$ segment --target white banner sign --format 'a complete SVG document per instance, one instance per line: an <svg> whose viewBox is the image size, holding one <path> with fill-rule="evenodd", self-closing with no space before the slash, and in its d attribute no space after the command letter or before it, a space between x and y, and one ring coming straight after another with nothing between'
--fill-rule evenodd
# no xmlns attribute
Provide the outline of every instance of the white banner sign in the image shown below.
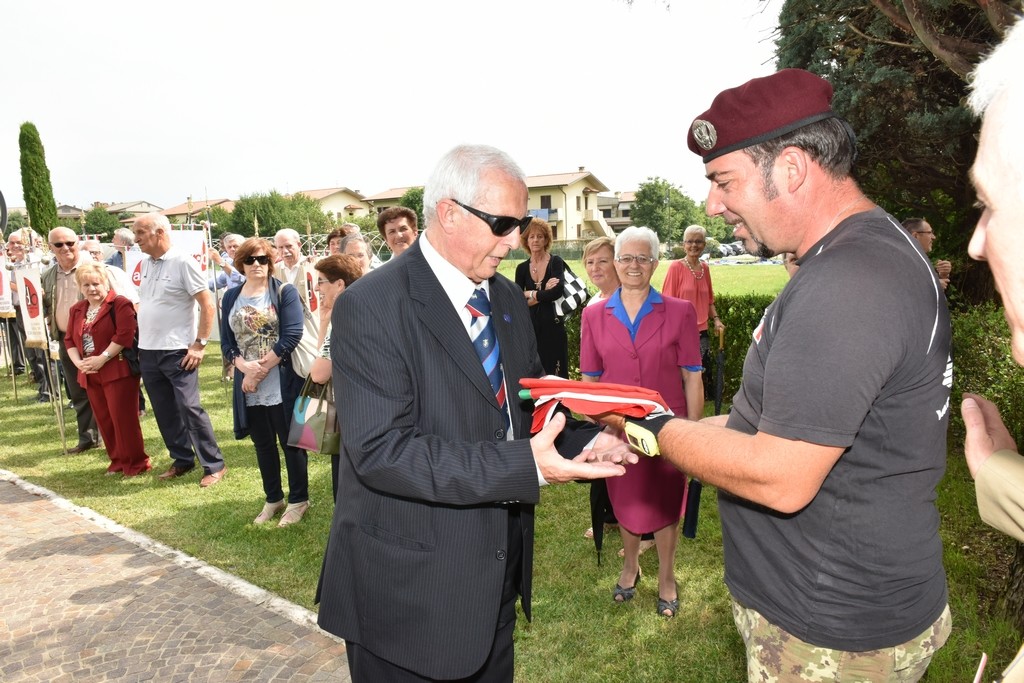
<svg viewBox="0 0 1024 683"><path fill-rule="evenodd" d="M142 274L142 265L143 261L147 260L149 256L138 250L130 250L125 253L124 264L124 268L130 277L132 283L137 289L141 286Z"/></svg>
<svg viewBox="0 0 1024 683"><path fill-rule="evenodd" d="M191 255L195 260L203 275L207 276L208 263L207 244L204 230L172 230L170 234L172 247L173 246Z"/></svg>
<svg viewBox="0 0 1024 683"><path fill-rule="evenodd" d="M16 315L13 306L9 280L12 274L7 271L7 260L5 256L0 255L0 318L14 318Z"/></svg>
<svg viewBox="0 0 1024 683"><path fill-rule="evenodd" d="M20 303L26 335L25 347L48 349L46 324L42 304L42 289L40 281L40 272L38 264L32 264L26 267L20 268L14 271L20 295Z"/></svg>

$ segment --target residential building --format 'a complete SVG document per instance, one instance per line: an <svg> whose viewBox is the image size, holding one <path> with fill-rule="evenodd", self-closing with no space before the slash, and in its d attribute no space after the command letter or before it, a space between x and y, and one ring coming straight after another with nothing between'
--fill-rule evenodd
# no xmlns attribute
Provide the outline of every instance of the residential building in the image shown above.
<svg viewBox="0 0 1024 683"><path fill-rule="evenodd" d="M372 212L375 216L387 208L395 206L400 206L400 199L408 190L423 187L421 186L404 187L392 188L376 194L365 197L365 201L372 207Z"/></svg>
<svg viewBox="0 0 1024 683"><path fill-rule="evenodd" d="M159 212L167 217L172 224L181 224L203 220L206 208L218 207L230 213L234 209L235 201L227 199L214 199L210 200L189 201Z"/></svg>
<svg viewBox="0 0 1024 683"><path fill-rule="evenodd" d="M75 229L77 224L84 220L85 210L71 205L62 204L57 206L57 216L58 224Z"/></svg>
<svg viewBox="0 0 1024 683"><path fill-rule="evenodd" d="M615 192L614 195L603 195L598 197L598 206L607 224L617 233L633 225L631 214L632 205L635 199L635 192Z"/></svg>
<svg viewBox="0 0 1024 683"><path fill-rule="evenodd" d="M581 166L577 172L534 176L528 176L526 182L529 193L528 207L530 214L544 219L550 224L556 241L575 240L587 240L602 236L614 236L614 232L603 216L598 203L598 193L610 191L595 175Z"/></svg>
<svg viewBox="0 0 1024 683"><path fill-rule="evenodd" d="M119 220L123 224L130 225L138 217L148 213L162 211L161 207L155 205L147 201L139 200L138 201L114 203L109 205L97 202L92 206L104 208L110 215L120 216L127 213L128 217Z"/></svg>
<svg viewBox="0 0 1024 683"><path fill-rule="evenodd" d="M332 214L340 223L352 218L370 215L371 203L359 191L343 187L312 190L299 190L295 194L301 194L320 202L321 208L325 214Z"/></svg>

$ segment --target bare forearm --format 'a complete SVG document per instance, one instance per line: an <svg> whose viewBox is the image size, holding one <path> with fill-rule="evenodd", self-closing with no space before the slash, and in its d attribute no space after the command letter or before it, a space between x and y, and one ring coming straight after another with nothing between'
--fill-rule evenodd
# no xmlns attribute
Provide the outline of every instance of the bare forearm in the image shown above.
<svg viewBox="0 0 1024 683"><path fill-rule="evenodd" d="M209 339L212 333L215 316L215 311L212 297L210 292L204 289L196 294L194 297L199 306L199 320L197 332L197 337L201 339Z"/></svg>
<svg viewBox="0 0 1024 683"><path fill-rule="evenodd" d="M700 420L703 416L704 408L704 391L702 374L698 372L692 372L683 370L683 377L684 391L687 404L687 416L689 420L696 421Z"/></svg>
<svg viewBox="0 0 1024 683"><path fill-rule="evenodd" d="M785 513L796 512L808 504L816 494L829 470L844 449L782 439L764 434L747 435L734 430L705 423L673 419L659 432L658 441L662 455L682 471L737 496Z"/></svg>
<svg viewBox="0 0 1024 683"><path fill-rule="evenodd" d="M200 317L198 326L197 337L201 339L209 339L212 333L214 321L214 310L212 305L208 304L200 307Z"/></svg>

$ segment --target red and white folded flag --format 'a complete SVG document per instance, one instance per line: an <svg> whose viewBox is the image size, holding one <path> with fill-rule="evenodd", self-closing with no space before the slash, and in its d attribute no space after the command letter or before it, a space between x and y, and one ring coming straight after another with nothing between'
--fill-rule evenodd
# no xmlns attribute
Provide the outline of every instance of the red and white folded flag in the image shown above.
<svg viewBox="0 0 1024 683"><path fill-rule="evenodd" d="M657 391L629 385L568 380L557 376L549 375L539 378L523 378L520 382L523 388L519 393L520 399L536 401L531 432L537 433L549 422L559 404L574 412L586 415L594 415L608 412L636 418L674 414Z"/></svg>

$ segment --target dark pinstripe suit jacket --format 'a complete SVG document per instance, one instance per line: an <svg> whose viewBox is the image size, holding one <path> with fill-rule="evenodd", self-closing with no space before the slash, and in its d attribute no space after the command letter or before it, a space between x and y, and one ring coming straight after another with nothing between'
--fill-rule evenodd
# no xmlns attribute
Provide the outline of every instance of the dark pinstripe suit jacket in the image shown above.
<svg viewBox="0 0 1024 683"><path fill-rule="evenodd" d="M335 394L343 443L337 504L321 577L321 600L318 623L326 630L365 647L378 656L432 678L462 678L481 668L493 642L503 586L509 515L500 501L520 500L524 550L521 589L524 611L529 618L534 505L539 499L539 484L529 442L532 405L516 401L520 377L541 375L533 330L521 290L501 275L490 279L492 314L500 347L516 440L505 440L502 419L487 379L463 325L422 254L417 242L402 257L364 277L339 298L333 311L331 344ZM559 449L577 453L594 431L567 430Z"/></svg>

